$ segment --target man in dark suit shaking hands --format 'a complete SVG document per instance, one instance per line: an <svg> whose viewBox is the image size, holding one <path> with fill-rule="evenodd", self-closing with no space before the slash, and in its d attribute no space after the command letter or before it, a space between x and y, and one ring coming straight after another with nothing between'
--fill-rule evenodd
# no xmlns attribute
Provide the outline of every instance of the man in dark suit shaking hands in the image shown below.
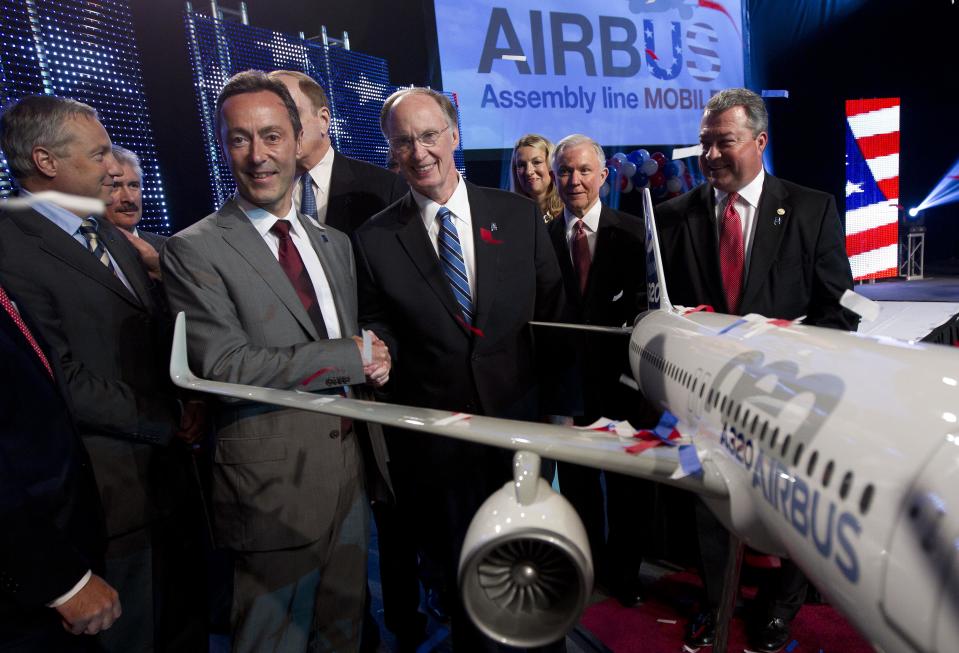
<svg viewBox="0 0 959 653"><path fill-rule="evenodd" d="M564 304L560 271L536 204L515 194L474 186L461 178L453 161L459 139L456 110L445 96L423 87L400 90L385 101L380 125L412 191L355 231L361 323L385 339L395 360L391 396L398 403L532 420L541 414L530 320L557 320ZM446 571L447 590L453 594L458 553L471 517L488 494L508 479L508 455L494 449L436 438L416 438L402 432L395 435L389 447L397 466L396 490L400 505L417 508L411 518L431 559ZM454 649L467 651L480 640L456 598L452 607Z"/></svg>
<svg viewBox="0 0 959 653"><path fill-rule="evenodd" d="M852 288L852 276L844 245L843 231L833 196L771 176L764 171L762 155L768 140L768 116L761 97L746 89L727 89L709 99L700 128L701 155L700 167L708 182L657 207L656 215L668 287L672 301L689 306L708 304L721 312L740 315L758 313L770 318L793 319L805 316L804 323L855 331L858 319L838 303L844 291ZM777 652L789 639L789 624L803 602L807 583L797 568L785 559L770 592L760 594L759 620L751 638L753 649ZM707 598L705 611L687 631L687 646L696 647L712 643L715 610L719 602L723 564L727 556L726 535L710 512L697 503L697 510Z"/></svg>

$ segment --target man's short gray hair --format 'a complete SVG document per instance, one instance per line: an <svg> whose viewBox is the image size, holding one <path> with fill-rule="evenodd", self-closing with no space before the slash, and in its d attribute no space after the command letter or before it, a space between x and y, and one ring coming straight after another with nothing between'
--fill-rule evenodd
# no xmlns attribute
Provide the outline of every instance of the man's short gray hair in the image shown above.
<svg viewBox="0 0 959 653"><path fill-rule="evenodd" d="M596 153L599 169L606 168L606 155L600 144L590 137L582 134L573 134L565 137L556 144L551 166L554 172L557 172L557 163L565 150L583 145L590 145Z"/></svg>
<svg viewBox="0 0 959 653"><path fill-rule="evenodd" d="M112 150L114 157L121 166L128 166L132 168L135 174L142 181L143 177L143 173L140 159L137 154L128 149L118 145L114 144Z"/></svg>
<svg viewBox="0 0 959 653"><path fill-rule="evenodd" d="M0 119L0 142L12 175L19 181L37 174L32 155L34 147L43 147L62 157L75 135L66 126L67 120L80 116L98 120L98 115L95 109L86 104L67 98L48 96L29 95L22 98L7 108Z"/></svg>
<svg viewBox="0 0 959 653"><path fill-rule="evenodd" d="M389 96L384 103L380 113L380 127L384 136L389 138L386 127L389 114L395 104L403 98L410 95L426 95L435 101L443 112L450 129L457 130L458 116L456 108L447 96L432 89L424 87L411 87L398 90Z"/></svg>
<svg viewBox="0 0 959 653"><path fill-rule="evenodd" d="M757 93L745 88L732 88L723 90L710 98L706 105L704 114L711 112L718 113L739 106L743 107L747 117L747 122L755 137L768 130L768 115L766 107L762 99Z"/></svg>

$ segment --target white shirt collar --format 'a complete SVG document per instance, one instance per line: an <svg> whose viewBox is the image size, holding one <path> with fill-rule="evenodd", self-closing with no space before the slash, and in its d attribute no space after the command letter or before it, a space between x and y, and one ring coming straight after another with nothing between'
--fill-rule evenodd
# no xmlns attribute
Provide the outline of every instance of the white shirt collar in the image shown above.
<svg viewBox="0 0 959 653"><path fill-rule="evenodd" d="M281 219L287 219L291 224L291 232L302 237L306 237L297 215L295 208L291 202L290 210L285 216L277 217L268 211L253 204L237 193L236 198L237 202L241 209L251 222L261 237L265 237L270 231L275 223Z"/></svg>
<svg viewBox="0 0 959 653"><path fill-rule="evenodd" d="M762 167L756 177L744 187L738 191L740 198L745 202L754 208L758 208L763 186L765 174ZM728 193L714 189L716 204L717 208L723 206Z"/></svg>
<svg viewBox="0 0 959 653"><path fill-rule="evenodd" d="M587 230L596 233L598 229L602 207L602 202L597 198L595 202L585 214L582 219ZM579 218L571 213L564 206L564 215L566 222L566 231L568 238L571 233L576 222Z"/></svg>
<svg viewBox="0 0 959 653"><path fill-rule="evenodd" d="M449 199L445 204L440 204L412 189L411 192L428 232L431 225L435 220L438 210L443 206L449 209L455 218L465 221L469 215L469 203L467 189L461 177L457 174L457 185Z"/></svg>
<svg viewBox="0 0 959 653"><path fill-rule="evenodd" d="M329 181L331 177L332 167L335 152L333 148L329 147L326 153L323 157L308 173L317 187L320 194L325 195L329 193Z"/></svg>

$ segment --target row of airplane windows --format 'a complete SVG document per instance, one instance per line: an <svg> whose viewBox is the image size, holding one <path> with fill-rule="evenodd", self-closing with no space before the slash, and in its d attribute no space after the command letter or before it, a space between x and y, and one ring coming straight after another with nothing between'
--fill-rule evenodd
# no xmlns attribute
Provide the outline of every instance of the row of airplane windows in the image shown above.
<svg viewBox="0 0 959 653"><path fill-rule="evenodd" d="M759 441L764 443L769 432L769 422L764 418L761 423L759 414L751 414L750 409L724 395L714 388L710 388L705 404L719 410L724 419L724 429L731 423L740 425L744 432L748 431L754 438L758 435ZM644 348L640 356L663 373L702 399L706 390L706 383L687 371ZM860 514L865 515L871 506L875 490L872 484L867 484L863 489L858 503ZM838 493L841 500L845 500L852 489L854 478L852 470L847 470L843 476ZM835 462L831 460L824 466L821 482L823 488L828 488L835 472ZM806 474L811 480L816 470L819 456L818 451L813 450L807 459ZM788 464L788 458L792 438L789 433L782 439L779 449L780 458ZM804 445L800 441L793 451L792 466L798 468L804 452ZM775 453L779 437L779 427L774 427L769 435L769 453Z"/></svg>

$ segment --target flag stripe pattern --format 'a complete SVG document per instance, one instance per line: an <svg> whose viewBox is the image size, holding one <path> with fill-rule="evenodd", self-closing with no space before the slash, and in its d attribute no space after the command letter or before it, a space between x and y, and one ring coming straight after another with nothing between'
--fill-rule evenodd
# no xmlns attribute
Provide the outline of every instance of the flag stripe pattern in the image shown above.
<svg viewBox="0 0 959 653"><path fill-rule="evenodd" d="M860 100L847 100L846 107L846 244L854 279L864 280L896 276L898 259L900 116L900 98L873 98Z"/></svg>

